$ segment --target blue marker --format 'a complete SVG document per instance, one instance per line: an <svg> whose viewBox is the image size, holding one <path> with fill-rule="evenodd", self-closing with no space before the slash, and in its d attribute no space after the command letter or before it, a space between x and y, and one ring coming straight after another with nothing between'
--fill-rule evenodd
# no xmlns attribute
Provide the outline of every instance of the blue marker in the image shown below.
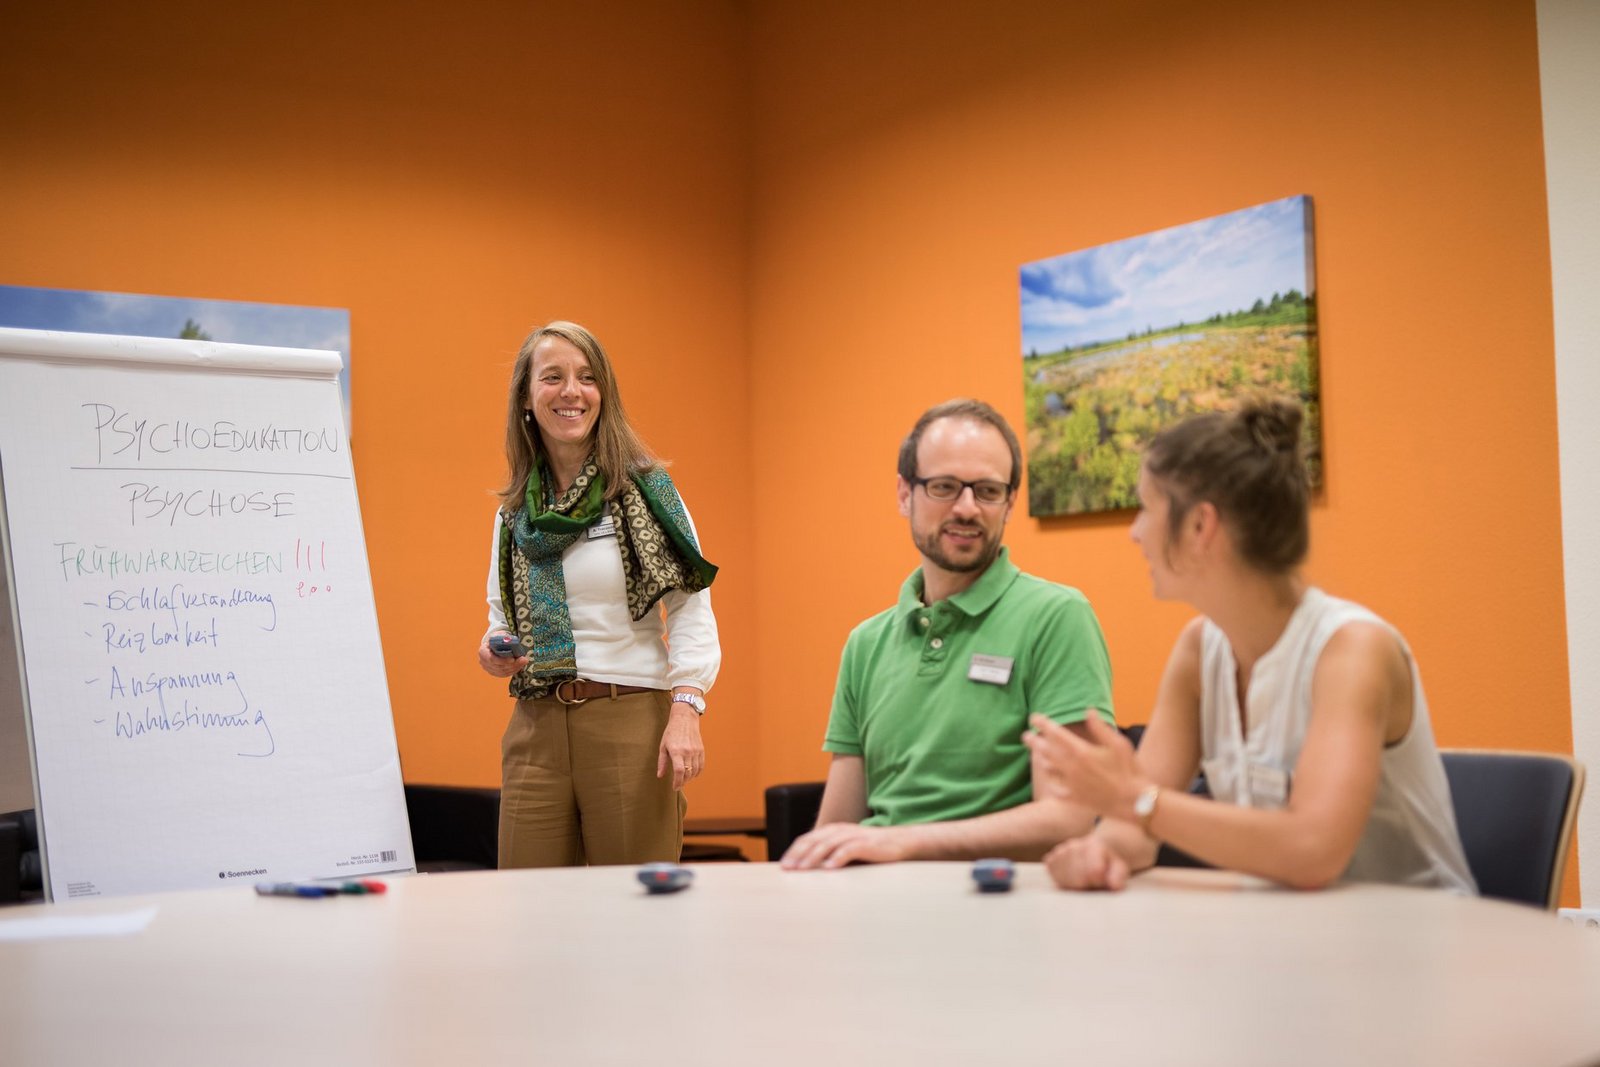
<svg viewBox="0 0 1600 1067"><path fill-rule="evenodd" d="M363 895L382 894L387 891L387 884L373 880L345 881L336 885L317 883L259 883L254 888L258 895L312 898L346 895Z"/></svg>
<svg viewBox="0 0 1600 1067"><path fill-rule="evenodd" d="M255 886L256 894L266 896L286 896L316 898L333 895L338 895L340 891L336 888L316 885L306 885L291 883L262 883Z"/></svg>

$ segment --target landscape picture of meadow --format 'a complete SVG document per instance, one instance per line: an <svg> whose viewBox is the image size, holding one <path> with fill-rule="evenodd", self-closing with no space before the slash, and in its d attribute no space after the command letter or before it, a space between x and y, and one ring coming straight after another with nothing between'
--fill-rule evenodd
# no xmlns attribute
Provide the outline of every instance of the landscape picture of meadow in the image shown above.
<svg viewBox="0 0 1600 1067"><path fill-rule="evenodd" d="M1141 449L1158 430L1191 414L1226 409L1247 395L1270 394L1297 399L1307 411L1306 433L1313 483L1320 482L1320 427L1311 199L1297 196L1025 265L1020 274L1029 512L1035 517L1134 508Z"/></svg>

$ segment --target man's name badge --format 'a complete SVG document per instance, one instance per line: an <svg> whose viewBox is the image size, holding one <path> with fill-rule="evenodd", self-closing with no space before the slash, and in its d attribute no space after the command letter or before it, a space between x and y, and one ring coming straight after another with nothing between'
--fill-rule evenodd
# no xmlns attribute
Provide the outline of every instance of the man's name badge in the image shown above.
<svg viewBox="0 0 1600 1067"><path fill-rule="evenodd" d="M974 654L971 659L968 674L970 680L1005 686L1011 675L1014 662L1014 658L982 654Z"/></svg>
<svg viewBox="0 0 1600 1067"><path fill-rule="evenodd" d="M589 526L586 531L586 539L593 540L615 536L615 526L613 518L608 515Z"/></svg>

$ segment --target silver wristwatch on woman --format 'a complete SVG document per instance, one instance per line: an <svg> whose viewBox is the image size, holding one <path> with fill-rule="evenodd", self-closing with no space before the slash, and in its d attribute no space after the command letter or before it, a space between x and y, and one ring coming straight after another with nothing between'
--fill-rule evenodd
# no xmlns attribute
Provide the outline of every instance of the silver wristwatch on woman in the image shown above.
<svg viewBox="0 0 1600 1067"><path fill-rule="evenodd" d="M671 703L681 703L690 705L698 715L704 715L706 711L706 703L703 697L692 693L682 692L673 692L671 699Z"/></svg>

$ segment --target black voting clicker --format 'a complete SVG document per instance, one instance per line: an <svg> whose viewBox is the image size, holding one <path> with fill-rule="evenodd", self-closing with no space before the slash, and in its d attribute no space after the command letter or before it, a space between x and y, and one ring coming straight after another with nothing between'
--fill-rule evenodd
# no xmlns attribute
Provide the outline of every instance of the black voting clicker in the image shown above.
<svg viewBox="0 0 1600 1067"><path fill-rule="evenodd" d="M663 862L654 862L642 865L637 872L638 880L653 894L671 893L687 888L692 883L694 875L690 869L675 864Z"/></svg>
<svg viewBox="0 0 1600 1067"><path fill-rule="evenodd" d="M1013 887L1015 870L1012 860L1000 858L980 859L973 863L972 876L981 892L1007 892Z"/></svg>
<svg viewBox="0 0 1600 1067"><path fill-rule="evenodd" d="M501 632L490 636L488 643L491 653L498 657L507 658L516 658L525 654L525 650L516 636L507 633Z"/></svg>

